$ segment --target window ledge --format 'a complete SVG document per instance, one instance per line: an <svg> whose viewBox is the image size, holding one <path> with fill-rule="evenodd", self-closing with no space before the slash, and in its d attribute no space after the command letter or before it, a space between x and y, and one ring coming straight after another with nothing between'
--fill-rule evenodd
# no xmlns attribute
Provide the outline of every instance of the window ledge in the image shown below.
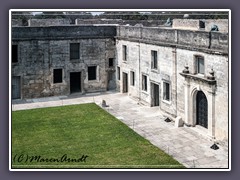
<svg viewBox="0 0 240 180"><path fill-rule="evenodd" d="M57 83L53 83L53 85L64 85L64 82L59 82Z"/></svg>
<svg viewBox="0 0 240 180"><path fill-rule="evenodd" d="M171 104L171 101L165 100L163 100L161 101L169 105Z"/></svg>
<svg viewBox="0 0 240 180"><path fill-rule="evenodd" d="M141 90L142 93L146 95L149 95L147 91L143 90Z"/></svg>
<svg viewBox="0 0 240 180"><path fill-rule="evenodd" d="M84 62L80 59L70 59L70 62L74 63L79 62Z"/></svg>
<svg viewBox="0 0 240 180"><path fill-rule="evenodd" d="M152 68L151 71L151 72L158 73L158 69L156 69Z"/></svg>
<svg viewBox="0 0 240 180"><path fill-rule="evenodd" d="M99 80L95 79L97 80L88 80L88 82L95 83L95 82L99 82Z"/></svg>

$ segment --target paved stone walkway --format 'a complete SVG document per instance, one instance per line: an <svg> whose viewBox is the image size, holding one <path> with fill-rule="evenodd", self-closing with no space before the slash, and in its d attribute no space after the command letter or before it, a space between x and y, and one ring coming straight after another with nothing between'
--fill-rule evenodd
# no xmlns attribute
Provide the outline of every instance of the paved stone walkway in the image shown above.
<svg viewBox="0 0 240 180"><path fill-rule="evenodd" d="M45 98L22 100L14 100L12 106L12 111L27 109L60 106L65 105L87 103L94 102L100 106L103 99L106 100L108 107L104 108L104 109L134 130L153 144L163 150L188 168L228 168L228 147L224 144L218 144L219 148L218 150L214 150L209 147L215 143L205 136L200 134L192 127L184 127L176 128L173 121L168 123L164 121L165 119L158 107L148 107L140 104L126 95L121 93L109 91L105 93L92 93L83 95L77 94L73 94L69 96L64 96Z"/></svg>

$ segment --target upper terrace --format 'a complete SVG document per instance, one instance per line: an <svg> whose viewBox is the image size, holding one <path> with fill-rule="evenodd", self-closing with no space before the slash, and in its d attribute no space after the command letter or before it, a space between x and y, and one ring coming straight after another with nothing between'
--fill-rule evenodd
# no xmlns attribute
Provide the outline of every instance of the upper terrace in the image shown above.
<svg viewBox="0 0 240 180"><path fill-rule="evenodd" d="M12 27L12 40L29 40L33 39L50 40L66 39L89 38L114 38L139 42L154 44L158 45L169 46L193 50L206 51L213 53L228 54L228 32L218 32L204 31L200 29L194 29L186 28L187 30L180 28L174 28L174 23L172 27L143 27L124 25L123 26L119 25L103 24L97 25L63 25L41 26L35 26L31 27L27 26L23 27Z"/></svg>

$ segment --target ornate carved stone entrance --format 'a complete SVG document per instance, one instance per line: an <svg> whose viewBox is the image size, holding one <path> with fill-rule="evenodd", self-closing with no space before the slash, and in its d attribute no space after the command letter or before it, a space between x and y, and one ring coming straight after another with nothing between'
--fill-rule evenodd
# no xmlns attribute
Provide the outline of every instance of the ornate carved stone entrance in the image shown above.
<svg viewBox="0 0 240 180"><path fill-rule="evenodd" d="M185 98L184 96L185 102L185 114L184 121L185 125L190 126L194 126L198 125L205 128L202 128L207 130L205 131L204 129L203 133L207 133L208 136L214 138L215 136L215 97L216 85L216 81L214 77L214 75L211 70L210 73L211 76L200 76L197 74L193 74L189 73L189 71L185 69L182 73L180 73L185 79L185 84L184 82L185 90Z"/></svg>

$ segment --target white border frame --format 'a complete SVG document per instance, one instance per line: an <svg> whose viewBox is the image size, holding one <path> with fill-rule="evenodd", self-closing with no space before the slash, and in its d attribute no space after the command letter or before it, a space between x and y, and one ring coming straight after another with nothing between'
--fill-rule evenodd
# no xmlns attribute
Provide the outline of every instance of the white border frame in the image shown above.
<svg viewBox="0 0 240 180"><path fill-rule="evenodd" d="M10 9L9 12L9 170L12 171L231 171L231 10L229 9ZM204 12L211 11L216 11L214 12L223 11L228 11L229 15L228 21L229 23L229 38L228 36L229 43L228 52L229 52L228 56L229 60L228 62L229 68L228 75L229 79L229 87L228 91L229 99L229 106L228 111L229 117L228 121L229 123L228 132L229 136L228 143L228 151L229 153L228 158L229 168L227 169L216 169L212 168L206 169L155 169L12 169L11 166L11 162L12 158L11 153L12 153L11 148L11 125L12 115L11 117L12 111L12 104L11 93L12 95L11 86L11 77L12 73L11 52L12 36L11 32L12 28L11 13L13 11L17 11L22 12L20 11L31 12L35 12L56 11L60 11L58 12L65 11L63 12L72 11L97 12L112 11L135 11L144 12L165 11L165 12L172 11L190 12L199 11L206 11Z"/></svg>

